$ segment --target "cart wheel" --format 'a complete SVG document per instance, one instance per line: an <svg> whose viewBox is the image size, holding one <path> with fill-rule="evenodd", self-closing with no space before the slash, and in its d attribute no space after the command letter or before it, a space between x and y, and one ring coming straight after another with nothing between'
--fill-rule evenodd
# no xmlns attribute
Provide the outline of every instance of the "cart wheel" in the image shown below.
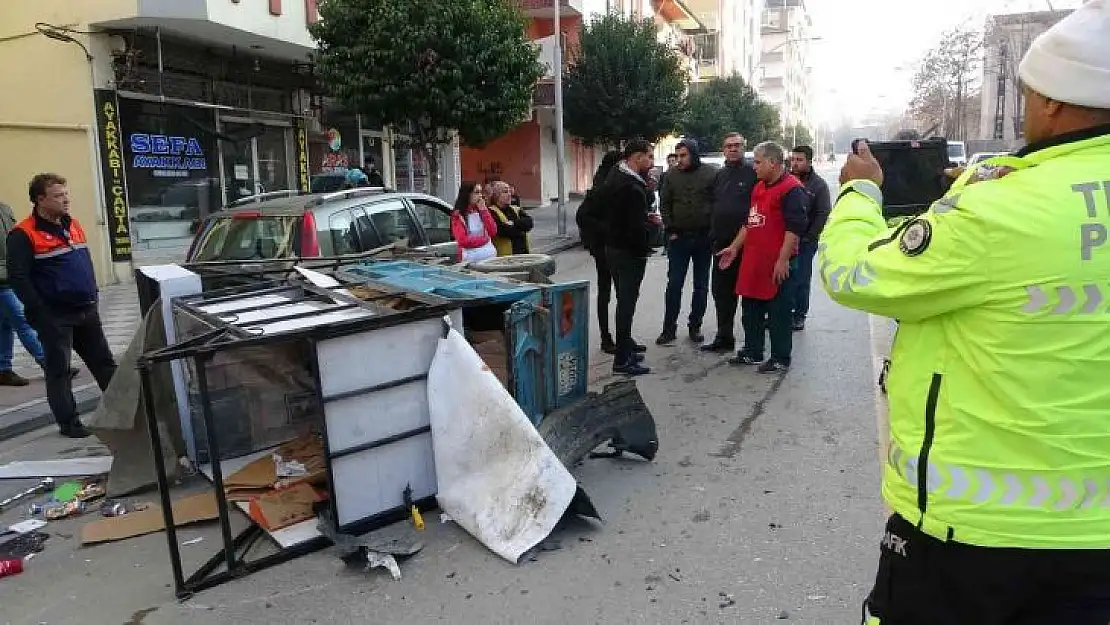
<svg viewBox="0 0 1110 625"><path fill-rule="evenodd" d="M556 270L556 260L551 256L544 254L520 254L493 258L469 264L469 269L484 273L508 273L526 272L535 269L545 276L552 276Z"/></svg>

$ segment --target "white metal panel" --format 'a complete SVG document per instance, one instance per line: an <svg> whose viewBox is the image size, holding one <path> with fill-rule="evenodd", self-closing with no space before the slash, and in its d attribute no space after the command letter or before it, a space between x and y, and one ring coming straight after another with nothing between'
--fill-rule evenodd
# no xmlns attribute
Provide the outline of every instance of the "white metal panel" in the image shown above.
<svg viewBox="0 0 1110 625"><path fill-rule="evenodd" d="M339 525L349 524L404 505L403 493L406 487L411 487L413 499L417 500L436 495L437 485L431 434L425 433L377 448L332 460L332 473L334 480L334 494Z"/></svg>
<svg viewBox="0 0 1110 625"><path fill-rule="evenodd" d="M360 334L321 341L318 346L321 392L324 398L427 373L436 349L437 342L443 333L443 322L438 318L382 328Z"/></svg>
<svg viewBox="0 0 1110 625"><path fill-rule="evenodd" d="M430 426L426 380L418 380L402 385L326 403L324 409L329 447L333 453L423 427Z"/></svg>

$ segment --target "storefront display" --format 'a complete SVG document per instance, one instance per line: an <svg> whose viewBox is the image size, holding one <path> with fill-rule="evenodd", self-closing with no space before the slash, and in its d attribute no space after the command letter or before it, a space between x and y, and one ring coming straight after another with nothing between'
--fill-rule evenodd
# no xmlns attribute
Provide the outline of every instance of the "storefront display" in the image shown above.
<svg viewBox="0 0 1110 625"><path fill-rule="evenodd" d="M220 183L214 136L204 128L214 128L214 111L131 99L121 99L118 106L128 199L130 206L130 234L133 247L139 250L185 246L191 238L196 221L220 208Z"/></svg>

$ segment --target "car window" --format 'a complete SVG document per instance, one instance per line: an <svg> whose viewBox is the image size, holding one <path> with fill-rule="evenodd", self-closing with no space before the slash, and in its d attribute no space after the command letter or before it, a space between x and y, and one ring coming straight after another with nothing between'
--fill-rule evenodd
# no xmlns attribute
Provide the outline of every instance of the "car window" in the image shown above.
<svg viewBox="0 0 1110 625"><path fill-rule="evenodd" d="M414 211L431 245L435 245L452 241L451 226L449 213L446 207L428 200L418 199L412 199Z"/></svg>
<svg viewBox="0 0 1110 625"><path fill-rule="evenodd" d="M427 245L404 202L398 199L379 202L365 207L375 230L379 236L383 245L406 241L410 247Z"/></svg>
<svg viewBox="0 0 1110 625"><path fill-rule="evenodd" d="M351 213L355 216L355 224L362 250L367 251L385 245L381 237L374 227L369 215L361 208L354 208Z"/></svg>
<svg viewBox="0 0 1110 625"><path fill-rule="evenodd" d="M332 244L335 255L353 254L361 251L354 215L349 209L337 212L329 217L329 227Z"/></svg>
<svg viewBox="0 0 1110 625"><path fill-rule="evenodd" d="M210 227L203 231L201 240L194 250L192 261L240 260L282 258L291 256L295 253L294 246L299 218L295 216L245 216L241 215L216 218Z"/></svg>

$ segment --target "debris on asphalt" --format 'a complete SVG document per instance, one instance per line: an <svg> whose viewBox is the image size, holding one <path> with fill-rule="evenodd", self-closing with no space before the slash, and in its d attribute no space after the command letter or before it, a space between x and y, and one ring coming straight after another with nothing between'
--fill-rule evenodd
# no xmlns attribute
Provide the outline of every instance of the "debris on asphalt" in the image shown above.
<svg viewBox="0 0 1110 625"><path fill-rule="evenodd" d="M719 604L719 608L724 609L736 605L735 597L732 594L724 592L719 592L720 601Z"/></svg>
<svg viewBox="0 0 1110 625"><path fill-rule="evenodd" d="M786 610L782 610L778 615L776 618L779 620L786 620L790 619L790 615Z"/></svg>
<svg viewBox="0 0 1110 625"><path fill-rule="evenodd" d="M46 477L38 485L11 495L0 502L0 512L4 511L12 504L20 500L43 492L47 492L54 487L55 482L52 478Z"/></svg>
<svg viewBox="0 0 1110 625"><path fill-rule="evenodd" d="M29 555L43 551L49 535L35 530L25 533L7 532L0 535L0 560L18 559L23 560Z"/></svg>
<svg viewBox="0 0 1110 625"><path fill-rule="evenodd" d="M394 580L398 582L401 578L400 569L393 555L367 550L366 555L367 565L366 570L368 571L374 568L383 568L387 569Z"/></svg>
<svg viewBox="0 0 1110 625"><path fill-rule="evenodd" d="M193 545L198 544L205 539L202 537L198 537L182 542L182 546L189 546Z"/></svg>
<svg viewBox="0 0 1110 625"><path fill-rule="evenodd" d="M28 519L21 522L9 526L9 531L21 534L25 534L42 528L47 525L46 521L39 519Z"/></svg>
<svg viewBox="0 0 1110 625"><path fill-rule="evenodd" d="M706 522L710 520L710 513L706 510L701 510L692 516L692 521L696 523L702 523Z"/></svg>
<svg viewBox="0 0 1110 625"><path fill-rule="evenodd" d="M0 559L0 578L16 575L23 572L23 559Z"/></svg>

